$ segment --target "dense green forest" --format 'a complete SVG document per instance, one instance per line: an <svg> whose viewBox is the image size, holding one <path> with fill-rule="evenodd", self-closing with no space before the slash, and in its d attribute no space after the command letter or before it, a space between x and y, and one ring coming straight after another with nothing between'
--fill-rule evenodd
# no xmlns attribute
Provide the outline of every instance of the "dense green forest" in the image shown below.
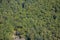
<svg viewBox="0 0 60 40"><path fill-rule="evenodd" d="M0 40L13 40L13 37L12 36L14 31L17 31L21 34L17 35L20 36L21 38L21 36L25 38L27 40L60 40L60 0L0 0Z"/></svg>

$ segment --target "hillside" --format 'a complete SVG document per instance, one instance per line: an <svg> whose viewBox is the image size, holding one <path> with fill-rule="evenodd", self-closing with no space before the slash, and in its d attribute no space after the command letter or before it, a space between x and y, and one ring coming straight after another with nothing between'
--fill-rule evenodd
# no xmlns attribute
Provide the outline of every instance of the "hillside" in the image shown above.
<svg viewBox="0 0 60 40"><path fill-rule="evenodd" d="M17 37L21 38L25 38L27 40L60 40L60 0L0 0L0 40L15 40L13 39L13 35L19 36ZM16 31L15 34L14 33L14 31Z"/></svg>

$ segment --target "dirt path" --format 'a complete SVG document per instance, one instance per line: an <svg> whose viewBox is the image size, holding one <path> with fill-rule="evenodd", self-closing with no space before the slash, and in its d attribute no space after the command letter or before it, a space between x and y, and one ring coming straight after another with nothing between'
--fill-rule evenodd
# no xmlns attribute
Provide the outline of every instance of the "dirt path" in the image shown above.
<svg viewBox="0 0 60 40"><path fill-rule="evenodd" d="M16 31L14 31L13 38L15 40L25 40L25 38L18 38L20 37L15 35Z"/></svg>
<svg viewBox="0 0 60 40"><path fill-rule="evenodd" d="M14 35L14 40L25 40L25 38L19 38L19 37Z"/></svg>
<svg viewBox="0 0 60 40"><path fill-rule="evenodd" d="M26 39L22 38L21 39L18 37L17 37L13 40L24 40Z"/></svg>

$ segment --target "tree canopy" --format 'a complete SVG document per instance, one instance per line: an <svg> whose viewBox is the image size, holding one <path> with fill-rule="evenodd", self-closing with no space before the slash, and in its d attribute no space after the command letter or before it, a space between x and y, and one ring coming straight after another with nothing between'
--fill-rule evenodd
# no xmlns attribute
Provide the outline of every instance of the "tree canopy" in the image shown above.
<svg viewBox="0 0 60 40"><path fill-rule="evenodd" d="M19 36L23 35L24 36L26 40L60 40L60 0L0 0L0 40L13 40L13 37L12 36L14 31L18 31L20 33Z"/></svg>

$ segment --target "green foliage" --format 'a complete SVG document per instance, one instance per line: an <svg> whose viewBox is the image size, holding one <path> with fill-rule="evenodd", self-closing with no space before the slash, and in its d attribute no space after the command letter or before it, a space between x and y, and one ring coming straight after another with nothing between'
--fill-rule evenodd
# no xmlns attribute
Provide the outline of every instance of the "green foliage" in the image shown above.
<svg viewBox="0 0 60 40"><path fill-rule="evenodd" d="M13 31L17 31L16 30L20 32L20 34L24 36L26 39L27 40L60 40L60 0L0 0L0 40L12 40Z"/></svg>

